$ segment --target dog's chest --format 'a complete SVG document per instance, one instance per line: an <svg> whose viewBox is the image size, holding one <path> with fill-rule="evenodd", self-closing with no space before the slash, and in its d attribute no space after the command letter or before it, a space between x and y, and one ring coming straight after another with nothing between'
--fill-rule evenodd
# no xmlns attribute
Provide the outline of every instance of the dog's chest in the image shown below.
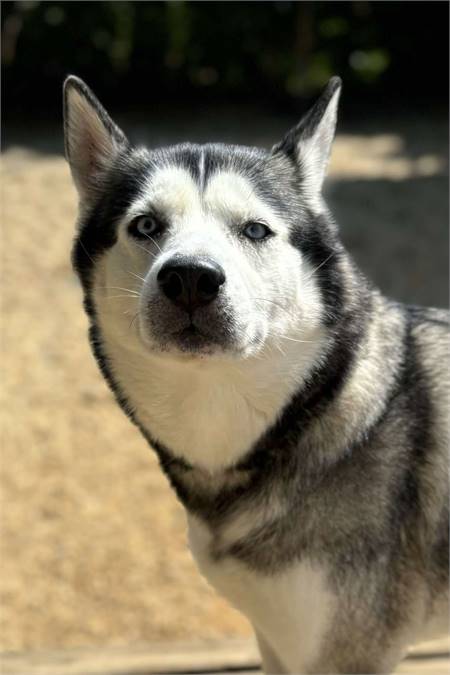
<svg viewBox="0 0 450 675"><path fill-rule="evenodd" d="M269 575L253 570L238 560L229 556L216 561L210 554L211 537L206 527L195 518L188 516L189 540L191 551L202 574L213 587L250 620L257 633L269 644L289 672L299 672L316 659L335 610L336 600L327 582L325 570L312 565L310 561L297 562L279 573Z"/></svg>

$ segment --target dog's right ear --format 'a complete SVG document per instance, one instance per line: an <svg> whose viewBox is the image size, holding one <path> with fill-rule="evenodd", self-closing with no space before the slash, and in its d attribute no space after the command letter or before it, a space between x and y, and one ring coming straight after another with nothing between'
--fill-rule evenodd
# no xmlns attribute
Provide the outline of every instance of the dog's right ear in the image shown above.
<svg viewBox="0 0 450 675"><path fill-rule="evenodd" d="M65 80L63 89L64 115L65 153L70 166L73 178L81 199L88 204L94 200L101 190L105 175L122 149L128 145L127 139L123 133L112 120L87 85L79 78L72 75Z"/></svg>
<svg viewBox="0 0 450 675"><path fill-rule="evenodd" d="M320 193L325 176L330 154L332 143L335 133L338 103L342 84L340 77L332 77L317 101L294 128L290 130L283 140L272 149L273 155L283 154L291 159L299 168L307 194L314 198Z"/></svg>

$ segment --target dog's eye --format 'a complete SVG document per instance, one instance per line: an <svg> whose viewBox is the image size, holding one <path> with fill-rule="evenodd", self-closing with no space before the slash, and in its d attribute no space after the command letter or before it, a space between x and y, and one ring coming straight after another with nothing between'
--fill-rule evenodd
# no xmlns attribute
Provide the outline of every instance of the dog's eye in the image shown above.
<svg viewBox="0 0 450 675"><path fill-rule="evenodd" d="M243 234L248 238L254 240L260 240L264 239L273 232L264 224L259 222L249 222L243 230Z"/></svg>
<svg viewBox="0 0 450 675"><path fill-rule="evenodd" d="M129 227L129 231L132 236L139 238L151 238L157 236L161 233L162 227L161 223L153 216L146 215L144 216L139 216L132 221Z"/></svg>

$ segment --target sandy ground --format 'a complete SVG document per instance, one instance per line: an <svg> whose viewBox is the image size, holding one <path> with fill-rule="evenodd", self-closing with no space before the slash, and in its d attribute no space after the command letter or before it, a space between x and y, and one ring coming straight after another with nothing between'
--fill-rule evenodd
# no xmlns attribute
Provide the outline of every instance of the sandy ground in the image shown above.
<svg viewBox="0 0 450 675"><path fill-rule="evenodd" d="M81 308L81 293L68 261L77 201L63 157L36 142L33 149L20 144L20 129L2 157L2 250L3 366L1 527L1 650L98 645L127 645L146 641L249 635L249 625L208 587L196 570L187 549L184 514L159 469L154 455L117 407L98 372L86 340L87 322ZM426 125L416 120L396 129L386 121L379 134L369 124L337 138L332 162L330 196L343 227L344 240L370 275L388 292L404 300L443 306L447 301L447 235L446 120ZM252 143L275 139L262 123L252 127ZM171 140L169 128L158 136L164 141Z"/></svg>

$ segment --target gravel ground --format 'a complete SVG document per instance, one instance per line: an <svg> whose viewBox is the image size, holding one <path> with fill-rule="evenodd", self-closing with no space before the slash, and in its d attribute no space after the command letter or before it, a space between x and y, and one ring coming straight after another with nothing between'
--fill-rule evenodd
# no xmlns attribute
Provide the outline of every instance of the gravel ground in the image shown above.
<svg viewBox="0 0 450 675"><path fill-rule="evenodd" d="M22 129L7 132L2 163L3 281L3 403L2 505L0 649L8 650L97 645L124 645L157 640L230 637L250 634L248 623L212 592L197 572L187 550L184 515L148 447L118 409L97 370L86 343L87 322L81 308L81 292L68 263L75 216L76 197L55 136ZM332 163L329 196L341 224L344 240L368 274L388 293L408 302L447 305L448 194L446 169L447 121L411 119L402 124L386 121L363 120L337 138ZM207 136L206 115L194 122L191 134L179 123L144 134L142 123L134 122L134 135L161 144L182 136L201 140ZM286 120L252 117L247 111L234 138L244 135L246 123L251 130L246 142L267 144L276 140ZM238 123L226 124L226 118L214 118L212 137L231 139Z"/></svg>

